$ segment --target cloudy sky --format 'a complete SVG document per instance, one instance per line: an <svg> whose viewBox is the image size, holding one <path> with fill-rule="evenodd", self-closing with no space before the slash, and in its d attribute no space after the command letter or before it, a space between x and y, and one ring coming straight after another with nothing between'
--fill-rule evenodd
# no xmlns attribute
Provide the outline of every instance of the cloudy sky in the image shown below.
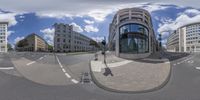
<svg viewBox="0 0 200 100"><path fill-rule="evenodd" d="M8 36L9 43L14 44L21 39L27 36L28 34L35 33L39 35L45 39L48 43L53 44L53 34L54 30L52 26L55 23L67 23L75 26L74 29L75 30L96 40L102 40L104 36L108 36L109 23L111 22L114 14L120 9L124 8L139 7L148 10L151 14L154 27L154 32L155 30L156 35L162 31L163 37L163 43L166 43L166 39L170 33L165 31L170 31L174 30L179 27L189 23L200 21L200 9L198 0L169 0L165 1L159 0L126 0L13 0L0 0L0 21L9 21L9 38Z"/></svg>

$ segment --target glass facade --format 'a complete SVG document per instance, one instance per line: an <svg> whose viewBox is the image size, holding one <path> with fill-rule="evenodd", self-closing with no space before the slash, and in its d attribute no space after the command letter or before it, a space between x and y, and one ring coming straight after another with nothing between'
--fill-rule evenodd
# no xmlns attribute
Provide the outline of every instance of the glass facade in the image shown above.
<svg viewBox="0 0 200 100"><path fill-rule="evenodd" d="M120 46L120 53L148 53L149 51L149 38L148 40L149 34L148 29L144 26L143 25L131 23L132 24L127 24L120 27L120 38L119 36L120 40L119 42Z"/></svg>

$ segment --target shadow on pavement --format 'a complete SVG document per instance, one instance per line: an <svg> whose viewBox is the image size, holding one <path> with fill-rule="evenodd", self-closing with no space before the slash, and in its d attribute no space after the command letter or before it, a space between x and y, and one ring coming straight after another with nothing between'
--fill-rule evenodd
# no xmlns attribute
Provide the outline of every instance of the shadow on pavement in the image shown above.
<svg viewBox="0 0 200 100"><path fill-rule="evenodd" d="M105 72L103 74L104 76L108 76L109 75L114 76L111 70L107 65L107 63L105 59L106 59L106 55L104 55L104 61L105 67L106 65Z"/></svg>
<svg viewBox="0 0 200 100"><path fill-rule="evenodd" d="M169 60L169 61L173 61L178 59L182 59L181 58L191 55L188 53L182 53L168 52L163 52L159 53L156 53L152 54L146 58L138 59L134 59L134 61L148 63L156 63L154 64L159 63L163 63Z"/></svg>

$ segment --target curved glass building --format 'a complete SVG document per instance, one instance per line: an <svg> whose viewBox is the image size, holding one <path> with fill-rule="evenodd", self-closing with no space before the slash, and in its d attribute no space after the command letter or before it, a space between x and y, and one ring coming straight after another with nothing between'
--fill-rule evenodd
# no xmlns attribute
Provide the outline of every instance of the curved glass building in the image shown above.
<svg viewBox="0 0 200 100"><path fill-rule="evenodd" d="M148 56L152 53L156 51L156 43L157 45L156 37L154 33L153 27L150 14L146 10L138 8L126 8L128 9L123 9L118 11L115 15L109 29L109 42L108 46L110 51L114 51L117 56L124 58L128 58L132 59L137 58L143 58Z"/></svg>

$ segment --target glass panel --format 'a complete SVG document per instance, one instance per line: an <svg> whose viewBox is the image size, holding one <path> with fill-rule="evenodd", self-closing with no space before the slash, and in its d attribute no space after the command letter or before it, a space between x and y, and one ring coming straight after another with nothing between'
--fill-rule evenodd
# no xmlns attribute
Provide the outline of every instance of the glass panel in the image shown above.
<svg viewBox="0 0 200 100"><path fill-rule="evenodd" d="M127 24L121 27L120 28L120 52L125 53L147 53L149 50L148 33L148 32L147 28L142 25L138 24Z"/></svg>

